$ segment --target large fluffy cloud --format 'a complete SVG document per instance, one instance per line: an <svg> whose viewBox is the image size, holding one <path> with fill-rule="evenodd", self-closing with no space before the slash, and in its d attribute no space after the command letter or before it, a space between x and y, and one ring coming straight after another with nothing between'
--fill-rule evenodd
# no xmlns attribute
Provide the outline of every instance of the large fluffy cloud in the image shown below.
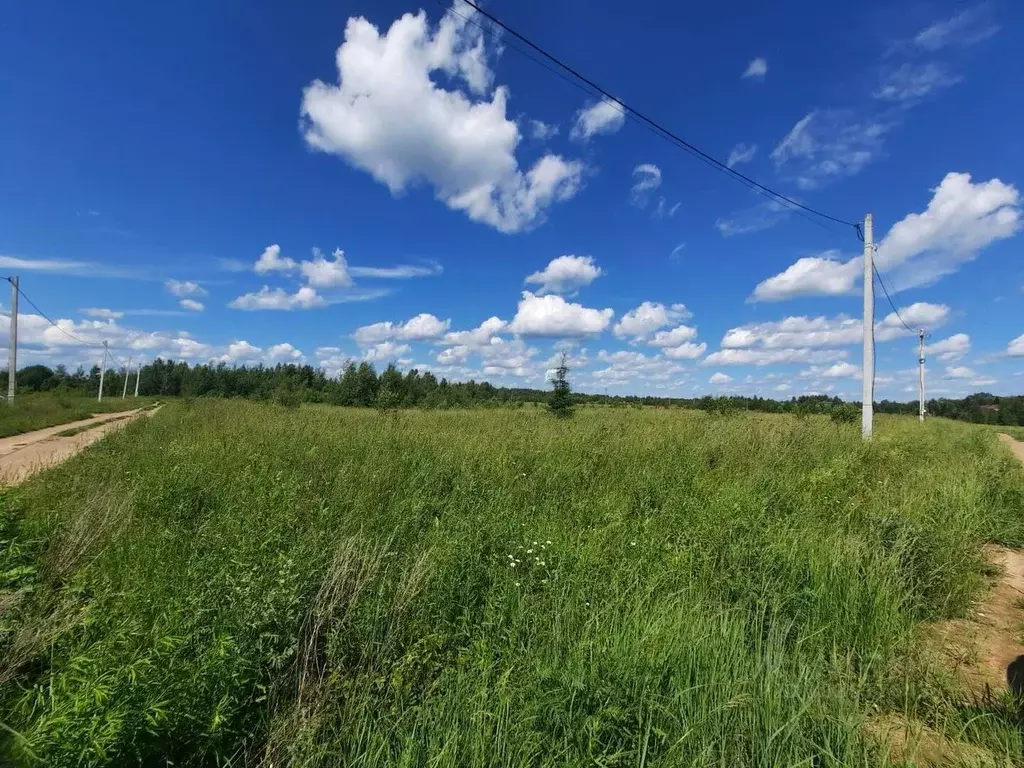
<svg viewBox="0 0 1024 768"><path fill-rule="evenodd" d="M524 336L557 337L576 337L600 333L607 329L615 313L611 308L595 309L569 302L557 295L536 295L528 291L524 291L515 316L509 326L511 332Z"/></svg>
<svg viewBox="0 0 1024 768"><path fill-rule="evenodd" d="M520 169L515 153L521 137L518 125L505 114L510 92L504 87L491 88L493 80L482 30L455 13L447 12L436 27L431 27L423 11L398 18L384 35L365 18L349 18L344 41L336 51L337 84L314 81L304 90L301 107L303 136L310 147L343 157L348 163L370 174L396 195L420 181L432 187L436 197L449 207L504 232L516 232L541 222L552 203L573 197L580 187L583 164L550 153L543 156L527 171Z"/></svg>
<svg viewBox="0 0 1024 768"><path fill-rule="evenodd" d="M1016 188L997 179L974 183L968 173L948 173L934 192L925 212L910 214L893 226L879 244L876 260L879 269L888 272L892 290L901 290L930 284L955 271L964 263L977 257L983 249L995 242L1014 236L1021 227L1020 194ZM818 256L801 258L781 273L763 281L755 288L752 299L768 301L781 300L803 295L841 295L853 292L863 271L862 255L844 261L837 252L831 251Z"/></svg>
<svg viewBox="0 0 1024 768"><path fill-rule="evenodd" d="M842 261L838 251L828 251L821 255L801 258L782 272L759 283L754 290L753 299L767 301L783 300L802 295L840 295L852 292L862 268L862 262L860 258Z"/></svg>

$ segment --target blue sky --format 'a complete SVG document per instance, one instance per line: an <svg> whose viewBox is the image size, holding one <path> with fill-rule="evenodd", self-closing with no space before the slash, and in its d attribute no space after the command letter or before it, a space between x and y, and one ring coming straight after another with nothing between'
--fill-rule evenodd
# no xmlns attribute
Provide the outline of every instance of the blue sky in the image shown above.
<svg viewBox="0 0 1024 768"><path fill-rule="evenodd" d="M20 5L9 8L0 35L0 82L7 110L0 127L0 265L63 330L88 341L108 340L118 357L256 362L305 361L335 372L347 357L431 369L439 376L542 388L555 355L568 349L578 390L681 395L739 392L784 397L816 391L860 397L861 246L852 230L791 215L703 164L482 30L468 5L378 3L242 3ZM690 142L803 203L849 221L873 211L879 263L904 319L928 329L930 395L1024 392L1024 274L1020 234L1024 134L1019 55L1024 8L1009 2L862 3L845 10L816 2L706 4L589 2L523 3L491 0L488 10ZM916 344L878 295L878 398L916 397ZM20 363L90 364L99 358L22 305Z"/></svg>

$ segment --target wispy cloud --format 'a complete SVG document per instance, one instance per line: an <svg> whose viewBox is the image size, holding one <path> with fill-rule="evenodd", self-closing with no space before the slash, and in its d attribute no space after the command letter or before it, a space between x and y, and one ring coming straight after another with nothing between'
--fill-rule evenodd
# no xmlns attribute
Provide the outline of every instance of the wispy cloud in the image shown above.
<svg viewBox="0 0 1024 768"><path fill-rule="evenodd" d="M234 258L217 257L213 260L216 267L220 271L236 273L248 272L251 266L249 262Z"/></svg>
<svg viewBox="0 0 1024 768"><path fill-rule="evenodd" d="M965 48L991 37L999 28L992 22L989 6L984 4L947 19L936 21L913 36L895 43L881 57L878 67L878 82L869 94L863 94L849 106L814 109L803 116L779 142L770 154L780 175L793 181L802 189L811 189L857 174L884 154L885 136L904 123L913 108L927 98L962 81L963 77L955 72L949 55L939 56L940 52L953 47Z"/></svg>
<svg viewBox="0 0 1024 768"><path fill-rule="evenodd" d="M950 73L945 65L934 62L919 64L907 62L885 73L879 87L873 94L874 98L887 102L904 103L922 98L934 92L959 83L963 78Z"/></svg>
<svg viewBox="0 0 1024 768"><path fill-rule="evenodd" d="M749 79L762 80L766 76L768 69L766 58L759 57L752 60L748 65L741 77L745 79Z"/></svg>
<svg viewBox="0 0 1024 768"><path fill-rule="evenodd" d="M36 271L85 277L95 277L150 280L155 278L150 274L141 270L123 268L115 266L86 261L55 259L40 259L0 255L0 269L15 271Z"/></svg>
<svg viewBox="0 0 1024 768"><path fill-rule="evenodd" d="M829 109L812 111L798 121L771 153L771 157L779 171L792 176L801 189L813 189L829 181L856 174L882 153L882 137L895 126L891 117L883 115L860 121L852 110Z"/></svg>
<svg viewBox="0 0 1024 768"><path fill-rule="evenodd" d="M423 265L400 265L389 267L349 266L348 270L350 275L357 278L400 279L406 279L418 277L435 276L443 273L443 267L439 262L430 261Z"/></svg>
<svg viewBox="0 0 1024 768"><path fill-rule="evenodd" d="M922 30L912 38L912 44L922 50L934 52L947 47L969 47L993 36L999 31L999 27L991 18L991 7L987 2L964 11L948 19L936 22Z"/></svg>
<svg viewBox="0 0 1024 768"><path fill-rule="evenodd" d="M736 165L752 161L757 151L757 146L752 144L750 145L742 143L737 143L731 150L727 162L728 167L732 168Z"/></svg>
<svg viewBox="0 0 1024 768"><path fill-rule="evenodd" d="M737 211L717 219L715 225L721 234L725 237L751 233L769 229L783 220L789 213L789 209L777 201L771 200L766 200L749 208Z"/></svg>

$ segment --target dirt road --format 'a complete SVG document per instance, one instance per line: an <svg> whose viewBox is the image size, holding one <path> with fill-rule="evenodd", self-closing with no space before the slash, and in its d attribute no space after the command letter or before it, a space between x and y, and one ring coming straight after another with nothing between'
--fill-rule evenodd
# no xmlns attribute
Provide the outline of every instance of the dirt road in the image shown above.
<svg viewBox="0 0 1024 768"><path fill-rule="evenodd" d="M1018 441L1006 434L1000 433L998 437L1000 441L1009 446L1018 459L1022 462L1024 462L1024 442Z"/></svg>
<svg viewBox="0 0 1024 768"><path fill-rule="evenodd" d="M63 461L110 432L120 428L144 413L151 415L159 409L147 411L138 409L124 412L105 414L88 419L60 425L6 438L0 439L0 485L13 485L44 469ZM73 436L59 437L60 433L83 427L92 427Z"/></svg>

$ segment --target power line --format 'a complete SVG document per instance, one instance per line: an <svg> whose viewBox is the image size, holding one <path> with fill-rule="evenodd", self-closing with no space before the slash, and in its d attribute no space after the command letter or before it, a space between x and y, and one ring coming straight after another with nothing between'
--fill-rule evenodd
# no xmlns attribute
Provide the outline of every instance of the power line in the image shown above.
<svg viewBox="0 0 1024 768"><path fill-rule="evenodd" d="M886 298L892 308L894 313L904 327L911 333L915 333L919 332L909 326L903 319L891 298L882 278L882 276L876 265L872 264L874 272Z"/></svg>
<svg viewBox="0 0 1024 768"><path fill-rule="evenodd" d="M25 293L18 284L16 287L19 294L28 304L34 308L36 312L67 337L81 344L89 346L98 346L102 344L101 342L91 342L80 338L70 333L60 326L40 309ZM15 285L9 276L6 280L13 285Z"/></svg>
<svg viewBox="0 0 1024 768"><path fill-rule="evenodd" d="M541 52L592 87L592 90L519 47L505 40L500 34L445 4L443 0L436 0L441 7L480 29L502 44L510 47L589 96L605 96L608 104L625 117L633 116L641 120L640 124L659 137L683 149L706 164L718 170L722 170L759 194L821 227L830 230L830 226L807 215L807 211L832 219L763 186L689 144L652 121L637 113L621 101L545 52ZM541 50L510 28L510 33L523 39L534 48ZM485 13L483 14L507 30L499 20ZM839 223L850 226L850 222L834 219Z"/></svg>
<svg viewBox="0 0 1024 768"><path fill-rule="evenodd" d="M856 228L855 223L827 214L798 202L764 185L736 170L687 141L649 117L630 106L584 75L507 25L499 19L470 0L461 0L467 5L499 27L557 66L597 92L624 114L632 116L657 134L683 148L694 156L759 193L783 205L796 212L803 211L835 223ZM460 14L456 14L469 22L470 20ZM519 48L511 46L521 52Z"/></svg>

